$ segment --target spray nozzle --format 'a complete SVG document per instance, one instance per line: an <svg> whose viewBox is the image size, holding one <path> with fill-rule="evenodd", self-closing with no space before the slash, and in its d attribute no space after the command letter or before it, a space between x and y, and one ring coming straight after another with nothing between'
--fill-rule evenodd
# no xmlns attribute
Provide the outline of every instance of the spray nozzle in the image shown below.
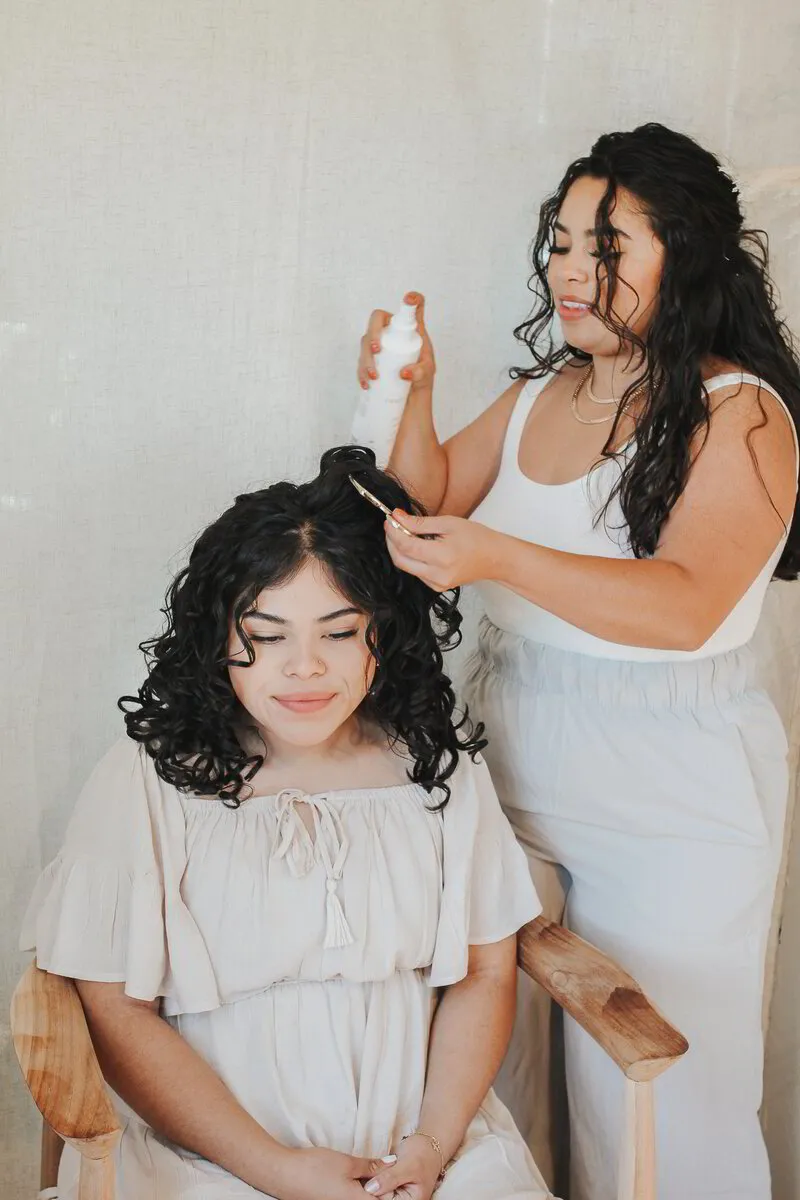
<svg viewBox="0 0 800 1200"><path fill-rule="evenodd" d="M402 303L391 319L391 325L395 328L416 330L417 324L417 317L416 306Z"/></svg>

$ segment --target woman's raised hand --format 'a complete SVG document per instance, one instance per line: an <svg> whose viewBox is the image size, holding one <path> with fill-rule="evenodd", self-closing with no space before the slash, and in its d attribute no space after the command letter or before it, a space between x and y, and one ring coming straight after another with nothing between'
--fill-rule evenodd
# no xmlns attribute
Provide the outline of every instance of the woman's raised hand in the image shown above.
<svg viewBox="0 0 800 1200"><path fill-rule="evenodd" d="M416 306L418 330L424 342L418 362L400 372L402 377L411 381L411 392L432 389L436 367L433 346L427 331L425 321L425 298L420 292L409 292L403 297L404 303ZM374 358L380 349L380 336L393 315L385 310L375 310L370 316L366 332L361 340L357 374L361 388L367 391L371 382L379 376Z"/></svg>

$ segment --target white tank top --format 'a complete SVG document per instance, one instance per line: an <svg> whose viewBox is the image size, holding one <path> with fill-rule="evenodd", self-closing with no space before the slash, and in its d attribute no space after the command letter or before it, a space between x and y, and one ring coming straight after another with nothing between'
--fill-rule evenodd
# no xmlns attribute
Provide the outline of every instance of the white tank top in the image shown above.
<svg viewBox="0 0 800 1200"><path fill-rule="evenodd" d="M596 515L601 510L622 470L615 459L604 460L588 475L564 484L546 485L531 480L521 470L518 459L521 435L537 397L552 376L530 381L520 393L508 424L498 476L486 497L472 515L472 519L508 535L560 551L616 559L633 557L628 542L628 529L617 497L612 500L605 518L596 524ZM490 621L499 628L538 643L597 657L642 661L703 658L736 649L747 643L755 631L768 585L788 537L784 534L750 587L706 643L696 651L681 651L616 644L596 637L537 606L503 585L484 580L476 585ZM736 373L716 376L705 383L708 392L739 383L753 383L771 392L788 414L799 459L797 431L786 406L773 388L753 375ZM633 453L632 442L623 454Z"/></svg>

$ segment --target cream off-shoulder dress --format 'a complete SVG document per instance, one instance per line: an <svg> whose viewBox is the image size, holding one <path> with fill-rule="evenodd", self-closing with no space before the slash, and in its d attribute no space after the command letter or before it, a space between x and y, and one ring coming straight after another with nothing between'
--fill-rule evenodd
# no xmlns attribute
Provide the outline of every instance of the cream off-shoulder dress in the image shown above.
<svg viewBox="0 0 800 1200"><path fill-rule="evenodd" d="M485 764L461 757L444 812L431 811L439 798L412 784L308 794L295 790L247 799L235 810L214 799L181 793L158 777L151 760L135 742L124 738L101 761L79 799L60 854L42 873L25 919L22 943L48 972L90 981L123 982L128 996L161 1002L161 1014L215 1070L246 1110L273 1136L289 1147L324 1147L363 1156L383 1156L417 1125L424 1087L428 1041L438 990L466 975L469 945L491 944L512 934L541 911L524 856L500 808ZM118 1099L124 1130L117 1156L117 1200L227 1200L261 1194L223 1169L166 1141ZM481 1106L437 1195L440 1200L500 1200L547 1197L549 1192L508 1113L491 1091ZM58 1184L61 1200L76 1195L77 1156L66 1148Z"/></svg>

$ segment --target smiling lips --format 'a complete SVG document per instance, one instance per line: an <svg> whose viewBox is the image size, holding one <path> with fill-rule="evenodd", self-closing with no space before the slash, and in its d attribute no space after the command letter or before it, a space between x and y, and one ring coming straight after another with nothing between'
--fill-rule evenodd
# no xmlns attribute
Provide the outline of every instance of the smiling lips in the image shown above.
<svg viewBox="0 0 800 1200"><path fill-rule="evenodd" d="M576 297L570 296L565 296L558 299L556 307L559 317L562 321L574 321L579 320L591 314L593 307L591 303L583 301Z"/></svg>
<svg viewBox="0 0 800 1200"><path fill-rule="evenodd" d="M325 708L334 698L337 693L297 693L273 697L281 706L290 711L299 714L315 713Z"/></svg>

